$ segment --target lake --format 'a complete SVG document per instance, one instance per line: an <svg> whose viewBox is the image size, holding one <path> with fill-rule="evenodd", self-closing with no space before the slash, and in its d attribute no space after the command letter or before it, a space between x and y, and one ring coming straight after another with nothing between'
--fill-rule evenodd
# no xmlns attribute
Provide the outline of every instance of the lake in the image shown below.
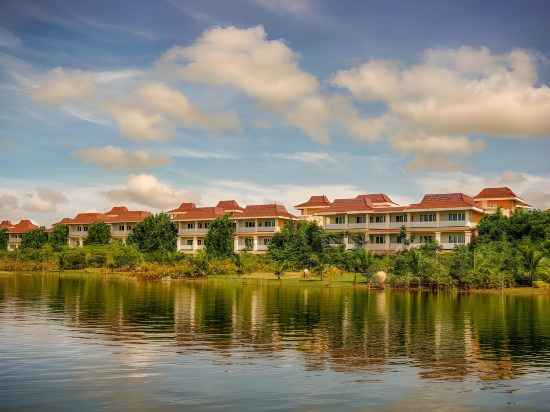
<svg viewBox="0 0 550 412"><path fill-rule="evenodd" d="M232 411L342 411L346 410L379 411L424 410L465 411L550 410L550 294L530 295L388 291L373 291L361 286L327 286L319 282L208 279L197 281L140 282L133 279L89 274L7 275L0 275L0 410L69 410Z"/></svg>

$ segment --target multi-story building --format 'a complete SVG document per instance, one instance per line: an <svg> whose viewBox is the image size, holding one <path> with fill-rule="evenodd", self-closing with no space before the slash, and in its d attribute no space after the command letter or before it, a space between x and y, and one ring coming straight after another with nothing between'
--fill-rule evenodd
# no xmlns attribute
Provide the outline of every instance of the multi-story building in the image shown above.
<svg viewBox="0 0 550 412"><path fill-rule="evenodd" d="M87 213L79 213L73 219L65 218L58 224L64 224L68 226L69 230L68 243L69 247L79 247L83 246L84 242L88 235L88 227L94 223L103 222L109 225L111 230L111 236L112 240L118 240L125 243L134 226L150 215L150 212L142 211L131 211L126 207L122 206L118 206L105 213L99 213L95 212Z"/></svg>
<svg viewBox="0 0 550 412"><path fill-rule="evenodd" d="M520 198L508 187L498 187L494 188L483 188L474 198L477 206L483 209L486 213L490 214L495 213L499 208L504 215L509 216L518 209L524 209L530 207L524 200Z"/></svg>
<svg viewBox="0 0 550 412"><path fill-rule="evenodd" d="M38 226L33 224L30 220L26 219L22 219L18 224L12 224L9 220L5 220L0 223L0 229L5 229L8 233L8 239L7 250L11 251L19 248L24 234L38 228Z"/></svg>
<svg viewBox="0 0 550 412"><path fill-rule="evenodd" d="M289 213L284 206L276 204L250 205L243 208L234 200L220 201L215 207L197 207L191 203L184 203L177 208L169 212L172 219L176 224L178 229L178 241L177 246L179 250L185 253L192 253L204 248L204 239L213 220L228 214L234 224L235 231L234 242L234 250L237 252L241 251L260 252L266 251L273 234L281 229L287 221L296 219L296 217Z"/></svg>
<svg viewBox="0 0 550 412"><path fill-rule="evenodd" d="M402 250L408 243L412 248L433 239L443 249L452 249L457 245L470 243L476 232L477 225L483 215L490 212L485 203L462 193L451 193L447 194L426 194L419 203L402 206L395 203L386 194L374 194L362 195L349 199L336 199L328 204L325 196L313 196L306 202L296 206L301 212L305 219L318 221L329 233L340 234L341 242L348 248L354 247L358 241L371 251L384 253ZM525 202L513 195L514 203L501 203L509 209L528 206ZM480 199L483 199L484 193L494 194L503 188L489 188L482 190ZM401 235L404 229L406 236L404 240ZM506 188L512 194L511 190Z"/></svg>

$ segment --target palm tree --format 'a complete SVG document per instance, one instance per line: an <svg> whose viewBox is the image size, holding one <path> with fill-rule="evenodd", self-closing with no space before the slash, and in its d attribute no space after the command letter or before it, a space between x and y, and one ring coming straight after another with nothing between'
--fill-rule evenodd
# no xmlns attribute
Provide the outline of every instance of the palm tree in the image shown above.
<svg viewBox="0 0 550 412"><path fill-rule="evenodd" d="M531 285L532 285L535 278L537 269L541 261L544 256L544 254L536 248L531 242L526 242L518 247L518 249L521 255L524 267L529 277L529 281Z"/></svg>

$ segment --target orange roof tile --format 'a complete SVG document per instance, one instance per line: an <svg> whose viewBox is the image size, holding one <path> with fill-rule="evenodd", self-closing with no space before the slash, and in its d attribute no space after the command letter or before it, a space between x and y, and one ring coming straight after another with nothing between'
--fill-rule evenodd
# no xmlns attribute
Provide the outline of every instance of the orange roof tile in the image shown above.
<svg viewBox="0 0 550 412"><path fill-rule="evenodd" d="M475 203L473 198L463 193L448 193L446 194L426 194L423 198L420 203L408 205L408 209L435 209L458 208L472 208L476 207Z"/></svg>
<svg viewBox="0 0 550 412"><path fill-rule="evenodd" d="M33 224L30 220L26 219L22 219L19 223L13 225L8 228L8 232L12 234L23 234L29 232L34 229L38 229L38 226Z"/></svg>
<svg viewBox="0 0 550 412"><path fill-rule="evenodd" d="M328 206L330 205L330 201L328 199L325 195L317 195L315 196L311 196L308 201L305 202L294 206L296 207L294 208L300 209L308 207L321 207Z"/></svg>
<svg viewBox="0 0 550 412"><path fill-rule="evenodd" d="M219 201L216 207L218 207L224 210L225 211L240 211L245 210L234 200L225 200L223 201Z"/></svg>
<svg viewBox="0 0 550 412"><path fill-rule="evenodd" d="M350 199L335 199L333 203L329 207L324 209L320 212L321 214L328 213L344 213L354 211L366 211L373 210L372 204L368 198L364 197L357 197Z"/></svg>
<svg viewBox="0 0 550 412"><path fill-rule="evenodd" d="M262 205L250 205L246 206L242 214L234 215L234 218L246 218L269 217L281 217L291 219L296 219L296 216L289 213L284 205L276 204L264 204Z"/></svg>
<svg viewBox="0 0 550 412"><path fill-rule="evenodd" d="M130 211L127 207L121 206L114 207L106 213L90 212L77 214L74 219L64 218L59 224L90 224L99 222L114 223L140 222L149 216L151 212L143 211Z"/></svg>
<svg viewBox="0 0 550 412"><path fill-rule="evenodd" d="M183 212L196 208L196 206L194 203L188 202L183 202L175 209L169 211L169 213L174 213Z"/></svg>
<svg viewBox="0 0 550 412"><path fill-rule="evenodd" d="M7 229L13 225L10 220L5 220L0 223L0 229Z"/></svg>
<svg viewBox="0 0 550 412"><path fill-rule="evenodd" d="M201 207L195 208L185 212L173 213L173 220L185 220L183 221L192 220L211 220L215 219L219 217L223 217L227 212L219 207Z"/></svg>
<svg viewBox="0 0 550 412"><path fill-rule="evenodd" d="M474 198L478 199L483 198L516 198L517 196L510 188L506 187L496 187L492 188L485 188L480 191Z"/></svg>
<svg viewBox="0 0 550 412"><path fill-rule="evenodd" d="M369 200L370 202L375 203L387 203L396 204L389 196L383 193L378 193L374 194L368 194L358 195L355 199L365 198Z"/></svg>

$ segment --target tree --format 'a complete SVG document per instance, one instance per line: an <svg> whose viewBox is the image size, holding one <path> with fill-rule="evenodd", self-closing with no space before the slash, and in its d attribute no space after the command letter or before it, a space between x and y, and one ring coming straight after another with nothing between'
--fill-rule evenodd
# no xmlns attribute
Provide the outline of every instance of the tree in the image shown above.
<svg viewBox="0 0 550 412"><path fill-rule="evenodd" d="M108 244L111 238L111 233L110 226L103 222L97 222L89 225L88 230L88 235L84 242L86 246L87 245L104 245Z"/></svg>
<svg viewBox="0 0 550 412"><path fill-rule="evenodd" d="M404 246L408 246L410 244L410 240L408 239L407 234L406 228L403 224L400 228L400 231L397 237L398 242L404 245Z"/></svg>
<svg viewBox="0 0 550 412"><path fill-rule="evenodd" d="M45 244L46 244L48 240L48 236L46 231L44 227L39 227L41 228L34 229L24 234L23 235L21 243L21 249L33 249L37 250L41 248Z"/></svg>
<svg viewBox="0 0 550 412"><path fill-rule="evenodd" d="M354 274L354 284L357 280L357 274L360 273L366 276L371 269L375 259L374 255L363 248L356 248L352 250L345 253L345 259L346 269Z"/></svg>
<svg viewBox="0 0 550 412"><path fill-rule="evenodd" d="M479 241L483 242L486 241L502 241L507 238L507 234L509 227L509 222L507 217L502 214L500 209L497 209L497 211L495 214L484 216L480 221L477 227L479 236Z"/></svg>
<svg viewBox="0 0 550 412"><path fill-rule="evenodd" d="M128 239L128 243L136 246L140 251L145 253L156 252L166 253L167 252L175 252L177 248L177 227L170 219L168 215L164 213L156 214L148 217L134 227Z"/></svg>
<svg viewBox="0 0 550 412"><path fill-rule="evenodd" d="M542 251L537 249L537 247L532 243L528 241L524 241L518 248L518 250L522 259L523 267L527 274L531 285L535 279L537 270L540 263L545 254Z"/></svg>
<svg viewBox="0 0 550 412"><path fill-rule="evenodd" d="M0 250L6 250L7 248L9 235L6 229L0 229Z"/></svg>
<svg viewBox="0 0 550 412"><path fill-rule="evenodd" d="M58 224L54 226L54 227L52 232L49 237L49 242L55 251L59 251L62 248L67 245L69 231L67 226L62 224Z"/></svg>
<svg viewBox="0 0 550 412"><path fill-rule="evenodd" d="M234 252L234 242L233 238L234 234L234 226L227 214L224 217L215 219L210 225L205 240L205 245L206 253L209 258L227 258L232 256Z"/></svg>

